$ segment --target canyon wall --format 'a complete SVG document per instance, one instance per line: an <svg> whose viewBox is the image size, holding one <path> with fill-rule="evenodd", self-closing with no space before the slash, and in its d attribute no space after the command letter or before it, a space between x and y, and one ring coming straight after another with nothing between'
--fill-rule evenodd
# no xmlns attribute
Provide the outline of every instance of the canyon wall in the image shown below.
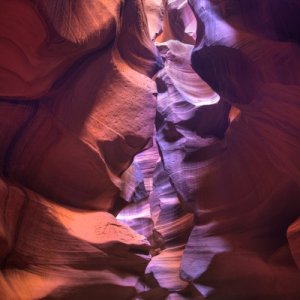
<svg viewBox="0 0 300 300"><path fill-rule="evenodd" d="M300 20L300 5L297 1L211 0L0 0L0 263L0 298L6 300L48 299L201 300L300 300Z"/></svg>

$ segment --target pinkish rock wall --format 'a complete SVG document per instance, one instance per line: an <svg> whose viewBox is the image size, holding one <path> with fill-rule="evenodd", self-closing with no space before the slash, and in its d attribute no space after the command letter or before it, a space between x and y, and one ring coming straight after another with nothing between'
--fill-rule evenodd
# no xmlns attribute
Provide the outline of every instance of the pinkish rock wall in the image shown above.
<svg viewBox="0 0 300 300"><path fill-rule="evenodd" d="M0 300L55 299L202 300L296 300L300 299L300 64L299 4L295 1L173 0L0 0L0 264Z"/></svg>

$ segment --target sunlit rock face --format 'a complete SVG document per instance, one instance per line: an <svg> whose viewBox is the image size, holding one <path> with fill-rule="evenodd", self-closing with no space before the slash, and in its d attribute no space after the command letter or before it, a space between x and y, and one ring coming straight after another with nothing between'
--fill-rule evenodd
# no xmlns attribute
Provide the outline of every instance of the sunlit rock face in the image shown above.
<svg viewBox="0 0 300 300"><path fill-rule="evenodd" d="M0 259L1 263L0 284L1 299L129 299L167 300L188 299L231 300L300 300L300 52L299 5L297 1L169 0L2 0L0 14Z"/></svg>

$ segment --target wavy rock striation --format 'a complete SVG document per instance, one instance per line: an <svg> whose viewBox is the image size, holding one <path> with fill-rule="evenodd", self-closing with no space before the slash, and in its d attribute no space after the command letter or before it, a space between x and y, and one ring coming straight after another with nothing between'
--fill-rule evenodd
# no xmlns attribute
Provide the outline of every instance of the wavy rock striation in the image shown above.
<svg viewBox="0 0 300 300"><path fill-rule="evenodd" d="M0 22L0 254L0 298L5 300L50 299L65 299L224 300L298 300L300 296L300 186L300 56L299 5L297 1L167 0L12 0L1 1Z"/></svg>

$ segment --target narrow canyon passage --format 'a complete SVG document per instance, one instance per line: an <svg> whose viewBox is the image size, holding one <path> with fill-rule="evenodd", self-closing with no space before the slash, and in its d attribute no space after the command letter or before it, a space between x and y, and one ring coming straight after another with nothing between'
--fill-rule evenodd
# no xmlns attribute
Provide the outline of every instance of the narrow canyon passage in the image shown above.
<svg viewBox="0 0 300 300"><path fill-rule="evenodd" d="M0 263L0 300L28 299L175 300L300 300L300 178L300 3L292 0L241 1L232 0L0 0Z"/></svg>

